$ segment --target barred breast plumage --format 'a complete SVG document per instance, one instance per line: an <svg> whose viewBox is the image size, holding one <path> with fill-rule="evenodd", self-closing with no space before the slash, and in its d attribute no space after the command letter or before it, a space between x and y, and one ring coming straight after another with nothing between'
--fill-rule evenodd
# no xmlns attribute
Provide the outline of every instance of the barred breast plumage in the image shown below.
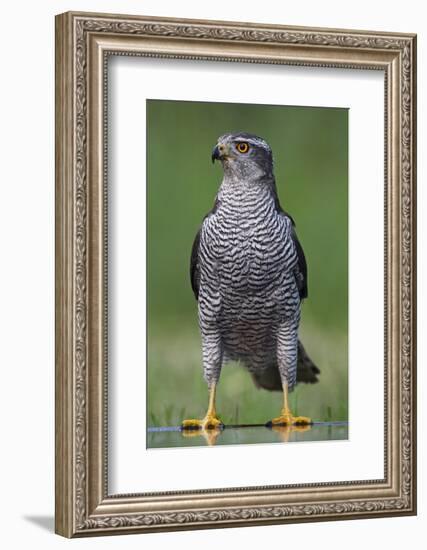
<svg viewBox="0 0 427 550"><path fill-rule="evenodd" d="M276 363L276 349L279 327L287 319L298 319L300 299L295 274L297 266L297 256L292 237L292 222L287 216L279 212L271 186L265 182L252 183L224 180L218 195L215 212L206 218L203 224L200 239L200 272L199 317L202 336L212 330L212 324L219 329L223 351L223 362L226 358L241 360L251 372L265 369ZM296 362L294 372L288 372L291 387L295 384ZM209 367L215 369L215 361L209 362L206 376L210 377Z"/></svg>

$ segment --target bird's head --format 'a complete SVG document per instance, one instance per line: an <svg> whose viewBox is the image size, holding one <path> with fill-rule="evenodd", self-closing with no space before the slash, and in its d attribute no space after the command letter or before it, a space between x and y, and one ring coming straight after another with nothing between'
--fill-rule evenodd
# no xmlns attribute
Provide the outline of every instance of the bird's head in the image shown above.
<svg viewBox="0 0 427 550"><path fill-rule="evenodd" d="M212 153L212 161L218 160L222 163L225 175L234 178L254 180L265 177L272 177L273 173L273 160L271 148L265 140L257 136L247 133L239 132L225 134L219 137Z"/></svg>

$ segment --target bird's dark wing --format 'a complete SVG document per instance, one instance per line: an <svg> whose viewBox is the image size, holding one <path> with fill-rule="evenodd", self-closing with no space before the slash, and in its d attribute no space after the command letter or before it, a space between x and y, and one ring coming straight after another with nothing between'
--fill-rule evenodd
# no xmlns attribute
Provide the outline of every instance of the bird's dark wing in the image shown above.
<svg viewBox="0 0 427 550"><path fill-rule="evenodd" d="M201 231L201 227L197 233L192 247L190 263L190 274L191 286L196 299L198 300L200 281L200 269L198 256L199 256L200 237Z"/></svg>
<svg viewBox="0 0 427 550"><path fill-rule="evenodd" d="M279 210L282 215L287 216L290 220L292 224L292 228L291 235L296 251L297 255L297 269L295 274L300 297L302 299L307 298L308 294L308 279L307 264L304 252L302 247L298 239L296 232L294 219L286 212L279 206Z"/></svg>
<svg viewBox="0 0 427 550"><path fill-rule="evenodd" d="M292 231L291 235L296 249L298 261L298 271L296 275L297 279L297 283L299 294L301 299L307 298L308 294L308 281L307 264L303 249L297 237L295 229L295 225L291 217L292 223Z"/></svg>
<svg viewBox="0 0 427 550"><path fill-rule="evenodd" d="M190 265L190 274L191 286L196 299L198 301L200 282L200 275L199 254L200 242L202 227L200 227L196 235L192 248L191 252ZM211 215L215 213L217 209L219 202L217 197L211 211L204 217L203 221Z"/></svg>
<svg viewBox="0 0 427 550"><path fill-rule="evenodd" d="M282 208L279 201L276 188L274 186L273 192L275 200L277 211L281 214L289 218L292 224L292 230L291 234L297 254L297 265L298 267L296 277L299 294L301 299L307 298L308 294L308 275L307 264L303 249L298 239L295 228L295 220L286 212Z"/></svg>

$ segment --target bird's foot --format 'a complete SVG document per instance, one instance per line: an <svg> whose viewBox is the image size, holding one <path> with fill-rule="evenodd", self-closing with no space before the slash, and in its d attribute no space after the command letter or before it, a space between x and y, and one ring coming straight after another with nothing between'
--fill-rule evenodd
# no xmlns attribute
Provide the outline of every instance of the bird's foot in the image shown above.
<svg viewBox="0 0 427 550"><path fill-rule="evenodd" d="M302 416L293 416L290 411L282 411L281 415L272 419L272 420L266 423L266 427L287 426L309 426L313 424L312 420L308 417Z"/></svg>
<svg viewBox="0 0 427 550"><path fill-rule="evenodd" d="M181 425L181 430L221 430L224 428L224 424L216 415L208 414L202 419L188 419L183 421Z"/></svg>

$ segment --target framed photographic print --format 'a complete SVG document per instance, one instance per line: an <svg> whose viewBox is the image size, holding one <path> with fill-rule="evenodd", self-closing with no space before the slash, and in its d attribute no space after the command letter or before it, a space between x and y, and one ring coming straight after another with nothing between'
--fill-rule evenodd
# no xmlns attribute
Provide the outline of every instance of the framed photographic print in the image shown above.
<svg viewBox="0 0 427 550"><path fill-rule="evenodd" d="M67 537L416 514L415 179L416 37L410 34L306 28L69 12L56 17L56 532Z"/></svg>

